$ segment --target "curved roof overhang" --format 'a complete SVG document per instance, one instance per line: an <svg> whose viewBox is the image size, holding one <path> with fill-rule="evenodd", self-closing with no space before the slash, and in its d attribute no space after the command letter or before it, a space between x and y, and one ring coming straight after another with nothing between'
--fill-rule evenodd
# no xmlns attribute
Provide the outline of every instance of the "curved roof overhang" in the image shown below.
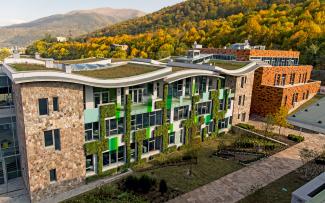
<svg viewBox="0 0 325 203"><path fill-rule="evenodd" d="M188 70L183 70L175 72L171 74L164 78L164 81L168 83L171 83L180 80L190 77L199 76L204 76L217 77L222 78L224 77L220 76L218 72L206 70L194 69L190 69Z"/></svg>
<svg viewBox="0 0 325 203"><path fill-rule="evenodd" d="M97 87L110 88L116 88L133 86L154 81L159 80L164 78L172 73L172 68L170 67L163 68L159 70L135 76L127 77L123 78L109 79L101 79L63 72L55 71L41 71L21 72L17 72L13 70L9 65L4 64L4 71L13 82L17 84L23 83L38 82L44 82L48 81L55 82L65 82L86 85Z"/></svg>

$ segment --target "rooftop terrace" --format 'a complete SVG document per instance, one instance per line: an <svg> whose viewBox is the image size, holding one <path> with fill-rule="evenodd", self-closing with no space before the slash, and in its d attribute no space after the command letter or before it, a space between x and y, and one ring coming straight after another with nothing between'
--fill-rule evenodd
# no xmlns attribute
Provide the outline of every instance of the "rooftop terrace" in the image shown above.
<svg viewBox="0 0 325 203"><path fill-rule="evenodd" d="M75 71L72 73L85 76L97 78L102 79L106 79L121 78L134 76L143 74L155 71L160 69L159 67L155 66L139 64L135 64L129 63L128 64L102 69L93 70L85 71Z"/></svg>

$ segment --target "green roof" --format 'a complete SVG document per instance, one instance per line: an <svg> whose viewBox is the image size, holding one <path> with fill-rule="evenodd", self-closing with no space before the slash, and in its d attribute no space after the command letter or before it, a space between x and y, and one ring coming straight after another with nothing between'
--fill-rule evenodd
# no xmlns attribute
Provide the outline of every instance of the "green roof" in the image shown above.
<svg viewBox="0 0 325 203"><path fill-rule="evenodd" d="M107 60L104 58L87 58L83 59L69 60L59 60L55 61L55 63L68 64L77 64L88 63L95 62L103 60Z"/></svg>
<svg viewBox="0 0 325 203"><path fill-rule="evenodd" d="M85 76L97 78L102 79L109 79L118 78L129 77L143 74L155 71L160 69L159 67L147 65L133 64L127 64L123 65L109 68L100 69L84 71L75 71L72 73Z"/></svg>
<svg viewBox="0 0 325 203"><path fill-rule="evenodd" d="M208 63L221 68L229 70L234 70L239 69L249 64L251 62L241 62L235 61L219 60L210 60Z"/></svg>
<svg viewBox="0 0 325 203"><path fill-rule="evenodd" d="M10 68L11 67L15 70L19 72L22 71L61 71L63 70L51 68L47 68L43 65L31 64L10 64Z"/></svg>

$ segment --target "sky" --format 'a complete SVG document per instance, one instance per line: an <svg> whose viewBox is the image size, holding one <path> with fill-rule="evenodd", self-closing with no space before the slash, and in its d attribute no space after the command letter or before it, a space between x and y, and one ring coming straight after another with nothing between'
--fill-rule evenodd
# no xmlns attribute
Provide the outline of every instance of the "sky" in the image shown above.
<svg viewBox="0 0 325 203"><path fill-rule="evenodd" d="M66 13L73 10L88 9L104 7L119 8L126 8L137 9L149 13L160 9L167 6L173 5L180 2L185 0L6 0L1 3L0 22L0 26L26 22L50 15Z"/></svg>

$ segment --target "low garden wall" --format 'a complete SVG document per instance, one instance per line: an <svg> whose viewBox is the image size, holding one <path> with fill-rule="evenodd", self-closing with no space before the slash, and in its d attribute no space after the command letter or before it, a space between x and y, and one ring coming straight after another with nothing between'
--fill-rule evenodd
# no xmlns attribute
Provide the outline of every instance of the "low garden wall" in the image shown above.
<svg viewBox="0 0 325 203"><path fill-rule="evenodd" d="M243 128L236 126L232 126L232 129L231 130L235 133L239 135L256 136L261 137L268 140L278 143L282 145L288 146L289 145L285 143L277 140L260 134Z"/></svg>

